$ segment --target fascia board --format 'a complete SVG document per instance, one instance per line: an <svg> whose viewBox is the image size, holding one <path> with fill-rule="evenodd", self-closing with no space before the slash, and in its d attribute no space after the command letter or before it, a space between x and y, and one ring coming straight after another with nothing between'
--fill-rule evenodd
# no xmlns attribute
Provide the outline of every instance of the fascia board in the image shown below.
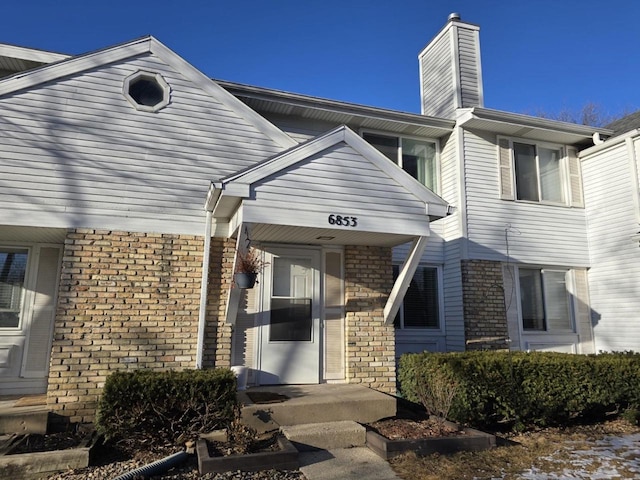
<svg viewBox="0 0 640 480"><path fill-rule="evenodd" d="M7 44L0 44L0 56L41 63L52 63L67 59L71 57L70 55L23 47Z"/></svg>
<svg viewBox="0 0 640 480"><path fill-rule="evenodd" d="M462 113L458 118L459 125L464 126L465 123L473 119L485 120L508 124L521 127L525 127L583 136L589 138L596 132L609 136L613 134L613 131L609 129L580 125L521 114L477 107L474 107Z"/></svg>
<svg viewBox="0 0 640 480"><path fill-rule="evenodd" d="M119 61L134 56L149 52L150 36L126 44L70 58L61 62L45 66L17 74L0 81L0 96L61 78L103 65Z"/></svg>
<svg viewBox="0 0 640 480"><path fill-rule="evenodd" d="M184 76L200 88L215 98L243 118L247 119L278 144L284 148L288 148L297 145L297 142L285 133L216 83L159 41L152 37L150 47L150 51L172 66Z"/></svg>
<svg viewBox="0 0 640 480"><path fill-rule="evenodd" d="M229 180L235 182L239 181L244 184L252 184L278 172L330 147L342 141L344 137L341 132L344 127L339 127L320 137L313 139L306 143L300 145L296 148L292 149L255 166L255 167L244 172Z"/></svg>

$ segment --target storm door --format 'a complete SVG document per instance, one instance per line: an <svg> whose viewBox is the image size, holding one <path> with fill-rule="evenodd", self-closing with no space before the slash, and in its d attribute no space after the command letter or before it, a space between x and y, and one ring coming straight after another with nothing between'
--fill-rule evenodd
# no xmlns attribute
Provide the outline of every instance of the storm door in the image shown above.
<svg viewBox="0 0 640 480"><path fill-rule="evenodd" d="M320 373L320 279L319 271L320 251L312 249L278 249L269 251L270 255L269 263L265 270L263 290L263 309L261 327L261 347L259 377L259 384L304 384L319 383Z"/></svg>

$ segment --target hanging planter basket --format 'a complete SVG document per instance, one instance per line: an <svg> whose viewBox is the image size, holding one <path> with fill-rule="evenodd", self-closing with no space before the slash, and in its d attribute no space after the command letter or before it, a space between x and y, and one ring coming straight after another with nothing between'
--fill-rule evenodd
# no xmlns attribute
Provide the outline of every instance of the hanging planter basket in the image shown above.
<svg viewBox="0 0 640 480"><path fill-rule="evenodd" d="M236 286L241 289L250 289L254 287L256 282L257 277L257 273L234 273L234 281Z"/></svg>

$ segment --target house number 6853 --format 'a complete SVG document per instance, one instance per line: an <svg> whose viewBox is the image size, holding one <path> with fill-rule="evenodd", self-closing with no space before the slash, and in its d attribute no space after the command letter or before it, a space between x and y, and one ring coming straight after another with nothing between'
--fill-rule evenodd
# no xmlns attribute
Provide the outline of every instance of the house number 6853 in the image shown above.
<svg viewBox="0 0 640 480"><path fill-rule="evenodd" d="M330 225L334 225L350 227L355 227L358 225L358 221L357 217L349 216L345 216L332 214L328 216L328 222Z"/></svg>

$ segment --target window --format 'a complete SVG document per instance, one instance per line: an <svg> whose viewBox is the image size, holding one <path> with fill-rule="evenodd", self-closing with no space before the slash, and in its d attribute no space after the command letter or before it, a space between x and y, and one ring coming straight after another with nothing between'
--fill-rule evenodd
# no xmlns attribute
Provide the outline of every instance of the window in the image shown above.
<svg viewBox="0 0 640 480"><path fill-rule="evenodd" d="M564 185L561 150L542 147L537 145L513 142L513 147L515 163L517 199L538 202L565 203Z"/></svg>
<svg viewBox="0 0 640 480"><path fill-rule="evenodd" d="M394 324L397 328L403 329L408 328L425 328L438 329L440 325L439 317L440 317L438 278L438 269L434 267L418 266L409 286L402 305L395 319ZM399 275L399 265L393 265L394 279Z"/></svg>
<svg viewBox="0 0 640 480"><path fill-rule="evenodd" d="M26 250L8 249L0 249L0 328L18 328L20 323L20 316L23 300L25 275L28 255Z"/></svg>
<svg viewBox="0 0 640 480"><path fill-rule="evenodd" d="M522 323L524 331L573 331L569 304L569 297L567 289L567 281L568 271L562 270L519 268L519 275Z"/></svg>
<svg viewBox="0 0 640 480"><path fill-rule="evenodd" d="M570 205L576 207L583 207L580 167L577 155L577 150L573 147L565 147L535 142L498 138L499 151L501 198L508 200L518 200L558 205Z"/></svg>
<svg viewBox="0 0 640 480"><path fill-rule="evenodd" d="M401 167L408 173L432 191L437 192L438 189L436 143L432 141L414 139L398 137L369 133L364 133L362 137L376 148L388 158Z"/></svg>
<svg viewBox="0 0 640 480"><path fill-rule="evenodd" d="M126 98L136 109L150 112L154 112L166 106L169 102L169 96L170 90L169 86L161 75L157 73L139 71L125 79L123 89Z"/></svg>

